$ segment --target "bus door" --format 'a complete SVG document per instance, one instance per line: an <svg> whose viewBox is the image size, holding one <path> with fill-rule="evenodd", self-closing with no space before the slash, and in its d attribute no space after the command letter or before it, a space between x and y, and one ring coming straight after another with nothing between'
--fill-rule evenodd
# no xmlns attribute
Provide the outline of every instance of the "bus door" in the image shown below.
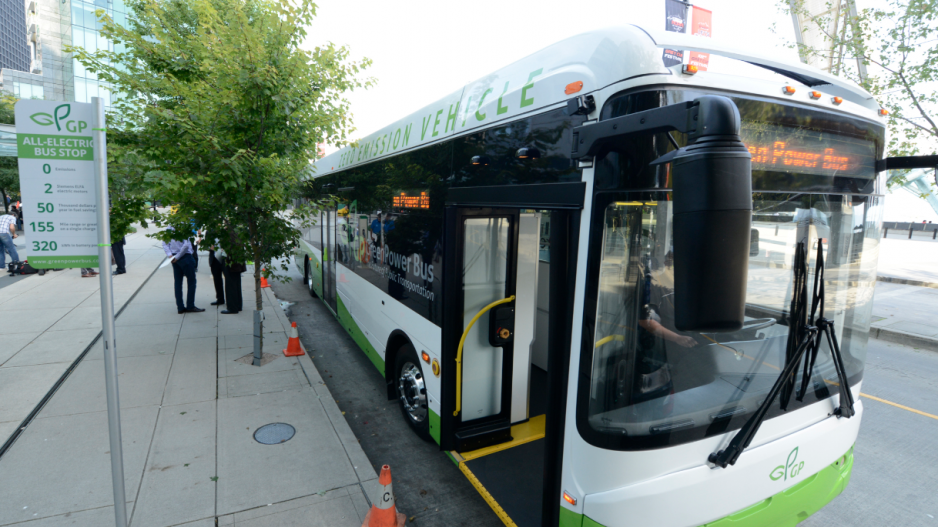
<svg viewBox="0 0 938 527"><path fill-rule="evenodd" d="M455 328L461 333L461 348L457 350L457 359L461 366L458 412L456 416L457 450L471 450L510 440L514 340L515 278L519 214L515 210L481 209L460 209L458 222L457 265L460 286L455 300L460 316Z"/></svg>
<svg viewBox="0 0 938 527"><path fill-rule="evenodd" d="M337 314L336 285L336 260L337 256L336 249L337 217L337 209L331 208L323 212L323 219L322 226L323 234L322 238L323 242L323 268L322 283L323 299L333 312Z"/></svg>
<svg viewBox="0 0 938 527"><path fill-rule="evenodd" d="M457 366L443 368L441 445L504 522L519 527L557 525L560 510L564 418L567 402L576 246L585 187L581 182L450 189L445 215L443 363Z"/></svg>

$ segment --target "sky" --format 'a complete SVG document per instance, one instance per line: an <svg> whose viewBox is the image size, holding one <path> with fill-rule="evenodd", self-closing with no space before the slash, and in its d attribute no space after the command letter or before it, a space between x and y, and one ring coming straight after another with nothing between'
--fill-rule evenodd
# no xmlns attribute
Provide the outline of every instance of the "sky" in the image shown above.
<svg viewBox="0 0 938 527"><path fill-rule="evenodd" d="M362 138L487 74L567 37L605 27L633 24L664 30L664 0L536 0L458 0L318 0L317 17L308 30L307 48L329 41L349 47L352 59L370 58L374 63L364 74L376 78L377 86L348 94L356 129L350 139ZM776 0L701 0L698 6L712 11L712 38L735 42L759 54L798 60L797 52L784 45L795 40L790 14L779 10ZM906 192L897 192L887 198L886 217L887 221L907 221L897 216L932 214L919 219L938 221L938 216L921 200ZM872 4L884 4L886 0L857 0L860 9ZM720 65L712 60L713 70ZM336 150L327 146L326 153Z"/></svg>

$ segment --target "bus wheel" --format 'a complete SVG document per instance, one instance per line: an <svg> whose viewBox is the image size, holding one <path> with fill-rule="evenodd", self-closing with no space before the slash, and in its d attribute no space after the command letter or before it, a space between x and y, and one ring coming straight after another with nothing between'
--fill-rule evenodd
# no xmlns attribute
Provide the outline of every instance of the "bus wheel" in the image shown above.
<svg viewBox="0 0 938 527"><path fill-rule="evenodd" d="M417 435L426 440L430 440L429 427L429 415L427 393L423 373L413 345L407 344L399 350L394 369L398 396L402 414L409 425Z"/></svg>

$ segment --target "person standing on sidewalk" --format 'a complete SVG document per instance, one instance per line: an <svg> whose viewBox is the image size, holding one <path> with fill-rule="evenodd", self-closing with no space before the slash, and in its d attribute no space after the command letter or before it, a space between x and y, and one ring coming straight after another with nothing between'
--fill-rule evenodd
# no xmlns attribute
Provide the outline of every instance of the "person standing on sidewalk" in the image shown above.
<svg viewBox="0 0 938 527"><path fill-rule="evenodd" d="M194 306L196 287L195 260L192 245L188 238L184 238L182 242L173 238L169 243L163 242L164 253L171 259L174 275L174 291L179 314L190 312L202 312L206 310ZM184 276L186 278L187 286L187 293L186 304L183 304L182 293L182 281Z"/></svg>
<svg viewBox="0 0 938 527"><path fill-rule="evenodd" d="M217 249L215 245L211 245L209 249L209 263L211 272L213 279L216 296L216 301L210 304L214 306L225 304L225 297L224 284L222 276L224 269L224 264L222 261L224 258L224 253Z"/></svg>
<svg viewBox="0 0 938 527"><path fill-rule="evenodd" d="M220 312L223 314L236 314L243 309L243 303L241 287L241 274L246 271L246 265L232 262L230 258L226 257L224 269L225 283L225 293L227 300L226 309Z"/></svg>
<svg viewBox="0 0 938 527"><path fill-rule="evenodd" d="M116 266L116 270L114 274L118 275L126 273L126 259L124 251L124 247L126 244L126 237L122 237L120 240L112 244L112 253Z"/></svg>
<svg viewBox="0 0 938 527"><path fill-rule="evenodd" d="M16 217L10 214L0 215L0 268L6 270L6 254L8 251L13 262L19 262L19 257L12 239L17 238L16 229Z"/></svg>

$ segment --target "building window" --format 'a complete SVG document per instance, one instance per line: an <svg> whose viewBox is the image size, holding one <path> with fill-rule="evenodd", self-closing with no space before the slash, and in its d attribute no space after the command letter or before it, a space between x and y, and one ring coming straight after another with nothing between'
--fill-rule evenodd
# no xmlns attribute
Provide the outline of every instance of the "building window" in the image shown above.
<svg viewBox="0 0 938 527"><path fill-rule="evenodd" d="M44 87L15 81L13 83L13 93L15 97L22 99L44 99L43 88Z"/></svg>

